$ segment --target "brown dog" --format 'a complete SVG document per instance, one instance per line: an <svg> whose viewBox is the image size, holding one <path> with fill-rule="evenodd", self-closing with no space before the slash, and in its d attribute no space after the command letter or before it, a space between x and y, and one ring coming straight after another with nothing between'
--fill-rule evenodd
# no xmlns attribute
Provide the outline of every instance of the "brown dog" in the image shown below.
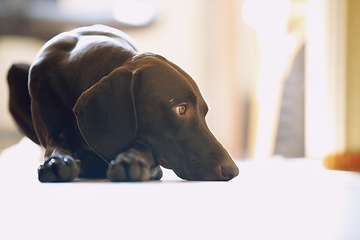
<svg viewBox="0 0 360 240"><path fill-rule="evenodd" d="M8 78L10 89L10 109L17 123L29 138L45 147L45 163L38 168L39 180L43 182L71 181L78 177L106 177L112 181L142 181L162 178L162 172L159 165L171 169L181 178L191 180L229 180L238 175L239 170L227 152L211 133L206 125L205 118L208 108L196 84L189 75L173 63L158 55L137 52L131 39L121 31L101 25L89 26L60 34L45 44L32 65L13 65L9 71ZM29 91L26 89L29 75Z"/></svg>

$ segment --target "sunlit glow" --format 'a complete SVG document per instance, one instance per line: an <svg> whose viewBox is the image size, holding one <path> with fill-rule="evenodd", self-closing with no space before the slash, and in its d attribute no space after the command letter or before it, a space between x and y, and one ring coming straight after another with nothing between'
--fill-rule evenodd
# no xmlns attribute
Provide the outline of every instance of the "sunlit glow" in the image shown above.
<svg viewBox="0 0 360 240"><path fill-rule="evenodd" d="M97 23L117 20L122 23L134 26L143 26L152 22L155 18L157 12L155 5L151 1L139 0L59 0L58 6L61 13L69 19L78 21L93 22Z"/></svg>
<svg viewBox="0 0 360 240"><path fill-rule="evenodd" d="M269 34L274 34L274 31L282 31L284 26L287 22L288 15L289 9L288 0L274 0L270 1L266 0L246 0L243 5L243 12L242 12L244 20L251 26L257 30L264 31L268 31Z"/></svg>
<svg viewBox="0 0 360 240"><path fill-rule="evenodd" d="M305 77L306 81L306 106L305 124L306 130L306 155L309 157L322 159L328 154L345 151L346 149L345 131L346 125L346 77L346 56L347 52L346 37L347 13L345 0L330 4L326 1L309 1L306 29L307 32ZM331 6L336 7L336 11L327 8Z"/></svg>
<svg viewBox="0 0 360 240"><path fill-rule="evenodd" d="M129 24L132 25L144 25L153 20L155 16L155 10L154 5L150 4L149 2L137 0L121 0L123 1L118 1L114 8L113 14L115 19L123 23Z"/></svg>
<svg viewBox="0 0 360 240"><path fill-rule="evenodd" d="M284 78L289 64L289 57L294 51L296 47L296 43L294 39L287 34L287 22L288 24L290 0L248 0L243 3L242 14L245 22L255 30L257 37L260 51L259 66L256 87L255 98L255 102L257 106L257 125L255 133L255 142L253 152L253 157L257 158L268 157L272 153L276 122L278 113L277 111L281 89L281 82Z"/></svg>

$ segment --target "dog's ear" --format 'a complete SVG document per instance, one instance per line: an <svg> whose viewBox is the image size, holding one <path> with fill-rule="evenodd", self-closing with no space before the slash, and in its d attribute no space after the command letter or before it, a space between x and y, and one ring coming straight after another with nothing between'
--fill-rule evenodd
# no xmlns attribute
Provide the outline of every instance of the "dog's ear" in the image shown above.
<svg viewBox="0 0 360 240"><path fill-rule="evenodd" d="M111 160L115 159L116 155L123 151L134 141L137 130L137 120L134 102L133 89L135 78L132 72L121 67L116 69L107 76L103 78L86 91L81 94L76 103L73 109L77 120L78 126L85 140L92 150L105 160Z"/></svg>

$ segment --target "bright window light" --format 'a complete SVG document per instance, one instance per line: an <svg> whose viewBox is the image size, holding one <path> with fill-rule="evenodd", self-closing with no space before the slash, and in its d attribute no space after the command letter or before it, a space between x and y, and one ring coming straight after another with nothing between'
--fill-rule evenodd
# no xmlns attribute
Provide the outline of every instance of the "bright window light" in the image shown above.
<svg viewBox="0 0 360 240"><path fill-rule="evenodd" d="M155 18L156 12L154 5L148 2L139 0L121 0L123 1L118 1L114 8L113 13L115 19L120 22L131 25L139 25L137 26L145 25L150 22Z"/></svg>
<svg viewBox="0 0 360 240"><path fill-rule="evenodd" d="M293 53L296 48L296 42L287 32L287 25L289 16L290 4L290 0L248 0L243 3L242 14L244 21L254 29L256 33L260 50L259 63L254 102L257 108L255 108L257 119L257 124L255 132L255 140L253 152L252 154L254 158L265 158L271 156L274 142L273 138L275 133L277 118L277 114L282 81L287 71L289 60L289 56Z"/></svg>

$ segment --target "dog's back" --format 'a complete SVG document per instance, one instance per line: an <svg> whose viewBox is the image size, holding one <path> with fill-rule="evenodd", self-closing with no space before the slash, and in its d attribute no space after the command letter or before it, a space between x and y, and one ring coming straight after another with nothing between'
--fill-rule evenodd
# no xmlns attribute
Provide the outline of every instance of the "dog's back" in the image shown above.
<svg viewBox="0 0 360 240"><path fill-rule="evenodd" d="M58 86L52 88L67 92L66 98L62 99L64 104L71 110L76 100L80 95L84 91L116 68L120 66L127 60L132 57L136 48L136 44L129 36L118 30L102 25L95 25L95 26L79 28L71 31L62 33L49 40L40 50L32 65L20 63L21 64L13 64L8 73L9 97L9 109L20 130L35 143L40 143L34 127L31 111L31 98L29 92L29 85L32 84L38 85L57 84ZM31 77L31 75L46 75L54 69L60 69L56 75L56 80L51 83L45 83L40 80L45 80L48 78ZM89 45L95 45L90 49ZM63 77L63 73L69 74ZM82 78L85 81L77 81ZM92 48L94 51L87 51ZM118 50L118 54L113 52ZM55 93L61 95L64 93ZM114 45L119 46L114 48Z"/></svg>
<svg viewBox="0 0 360 240"><path fill-rule="evenodd" d="M57 35L43 46L31 67L29 72L30 76L29 88L32 96L39 95L38 93L31 93L31 91L36 91L45 87L45 85L58 92L53 93L62 97L66 91L66 98L61 99L68 109L71 109L80 95L98 81L109 74L115 69L121 66L135 55L136 51L135 45L129 37L120 31L101 25L97 25L90 27L83 27ZM51 77L46 76L51 74ZM38 76L45 75L45 77Z"/></svg>

